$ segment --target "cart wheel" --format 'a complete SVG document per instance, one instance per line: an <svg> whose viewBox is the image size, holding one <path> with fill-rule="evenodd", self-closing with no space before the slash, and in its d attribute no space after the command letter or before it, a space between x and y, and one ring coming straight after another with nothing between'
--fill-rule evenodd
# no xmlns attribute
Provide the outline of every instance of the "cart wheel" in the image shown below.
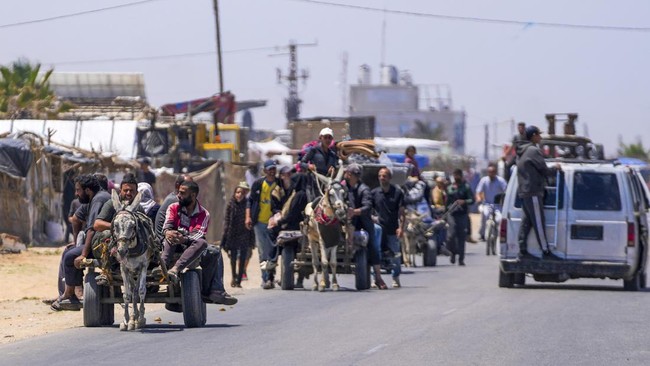
<svg viewBox="0 0 650 366"><path fill-rule="evenodd" d="M282 290L294 290L294 271L292 262L294 261L295 257L295 245L289 244L282 248L282 257L281 280L281 286Z"/></svg>
<svg viewBox="0 0 650 366"><path fill-rule="evenodd" d="M181 292L183 315L185 326L189 328L200 327L204 326L206 322L206 305L203 301L201 295L201 288L199 275L194 269L183 273L181 280Z"/></svg>
<svg viewBox="0 0 650 366"><path fill-rule="evenodd" d="M95 278L97 273L88 271L90 272L85 276L84 287L83 316L83 322L85 327L97 327L102 325L102 308L101 299L102 291Z"/></svg>
<svg viewBox="0 0 650 366"><path fill-rule="evenodd" d="M422 249L423 262L423 266L427 267L432 266L436 266L437 262L437 250L435 241L433 239L429 239L426 243Z"/></svg>
<svg viewBox="0 0 650 366"><path fill-rule="evenodd" d="M366 290L370 288L370 274L368 262L368 258L367 247L357 249L354 255L355 267L355 286L357 290Z"/></svg>
<svg viewBox="0 0 650 366"><path fill-rule="evenodd" d="M110 326L114 324L114 313L115 305L112 303L101 304L101 326ZM103 286L99 286L102 294L101 298L108 298L110 295L110 291L109 287Z"/></svg>

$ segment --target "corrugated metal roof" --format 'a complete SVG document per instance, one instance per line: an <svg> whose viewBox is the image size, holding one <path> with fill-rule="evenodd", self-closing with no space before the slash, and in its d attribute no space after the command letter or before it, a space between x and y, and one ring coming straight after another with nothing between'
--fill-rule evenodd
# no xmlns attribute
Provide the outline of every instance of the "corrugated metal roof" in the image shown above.
<svg viewBox="0 0 650 366"><path fill-rule="evenodd" d="M50 77L49 82L51 87L59 97L72 100L111 100L119 96L123 96L140 97L146 101L144 75L141 73L92 73L70 72L54 72Z"/></svg>

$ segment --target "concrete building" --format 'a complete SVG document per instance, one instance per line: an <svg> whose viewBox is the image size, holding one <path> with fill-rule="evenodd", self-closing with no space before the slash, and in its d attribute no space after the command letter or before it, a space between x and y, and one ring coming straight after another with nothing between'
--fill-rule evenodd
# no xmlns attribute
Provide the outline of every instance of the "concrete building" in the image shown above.
<svg viewBox="0 0 650 366"><path fill-rule="evenodd" d="M361 65L358 84L350 86L350 116L375 116L376 124L375 135L379 137L408 137L427 138L426 131L433 135L437 130L442 140L449 141L454 153L465 154L465 112L452 109L451 91L448 85L414 85L408 72L399 73L394 66L385 66L382 70L380 84L371 84L370 69L367 65Z"/></svg>

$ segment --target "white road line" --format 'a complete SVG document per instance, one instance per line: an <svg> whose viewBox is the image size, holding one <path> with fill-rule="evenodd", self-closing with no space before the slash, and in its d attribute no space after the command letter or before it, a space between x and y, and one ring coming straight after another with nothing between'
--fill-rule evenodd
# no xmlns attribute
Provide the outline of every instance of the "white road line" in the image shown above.
<svg viewBox="0 0 650 366"><path fill-rule="evenodd" d="M452 309L451 309L443 313L442 315L446 315L445 316L450 314L456 311L458 309L454 308Z"/></svg>
<svg viewBox="0 0 650 366"><path fill-rule="evenodd" d="M369 355L374 353L387 346L387 344L381 344L363 353L366 355Z"/></svg>

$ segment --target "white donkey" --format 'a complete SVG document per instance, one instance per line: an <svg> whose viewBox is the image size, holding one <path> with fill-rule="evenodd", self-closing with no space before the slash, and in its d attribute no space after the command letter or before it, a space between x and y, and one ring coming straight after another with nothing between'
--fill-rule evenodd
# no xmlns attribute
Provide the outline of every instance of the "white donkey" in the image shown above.
<svg viewBox="0 0 650 366"><path fill-rule="evenodd" d="M151 229L152 225L140 225L142 220L150 220L142 213L137 211L141 198L139 192L131 204L121 202L117 193L113 191L112 200L116 213L113 218L111 227L113 244L117 247L115 255L120 265L120 270L124 285L123 297L124 301L124 320L120 325L120 330L124 331L142 328L146 325L144 302L146 294L146 281L147 269L153 255L154 242L153 241L154 235ZM129 308L131 304L133 308L133 314L129 316ZM145 233L139 232L141 230L150 231Z"/></svg>
<svg viewBox="0 0 650 366"><path fill-rule="evenodd" d="M341 240L341 236L345 227L346 239L350 241L351 237L347 217L347 188L341 185L340 181L343 173L342 163L340 168L335 178L328 178L316 173L318 180L326 183L322 198L318 199L315 207L309 202L304 210L307 218L307 235L310 245L314 275L313 290L324 291L329 282L328 266L332 272L332 289L337 291L339 287L336 276L337 262L337 247ZM319 285L318 276L319 266L322 272L322 278Z"/></svg>

